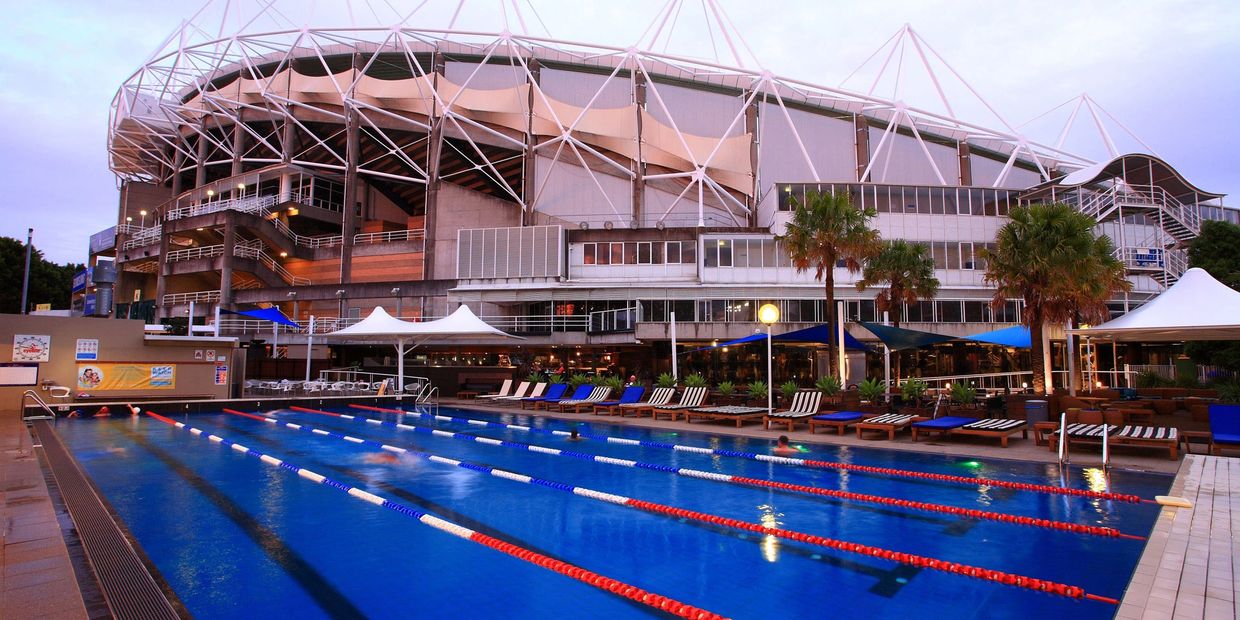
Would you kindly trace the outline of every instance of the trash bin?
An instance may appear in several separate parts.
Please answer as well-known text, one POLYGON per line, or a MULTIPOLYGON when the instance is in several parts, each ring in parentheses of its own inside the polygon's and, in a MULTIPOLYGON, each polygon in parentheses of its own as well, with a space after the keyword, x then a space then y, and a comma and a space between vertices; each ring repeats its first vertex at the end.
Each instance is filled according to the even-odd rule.
POLYGON ((1049 421, 1049 410, 1048 401, 1044 400, 1028 400, 1025 404, 1025 411, 1026 421, 1029 423, 1049 421))

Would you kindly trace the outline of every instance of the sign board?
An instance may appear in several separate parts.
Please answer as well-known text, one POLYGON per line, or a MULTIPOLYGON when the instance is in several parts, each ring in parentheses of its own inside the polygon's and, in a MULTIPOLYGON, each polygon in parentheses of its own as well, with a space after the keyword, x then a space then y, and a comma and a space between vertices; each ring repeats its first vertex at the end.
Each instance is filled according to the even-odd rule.
POLYGON ((89 241, 89 249, 91 254, 94 254, 111 249, 115 247, 116 233, 116 227, 114 226, 91 235, 89 241))
POLYGON ((193 356, 195 360, 203 360, 204 356, 204 354, 203 350, 195 350, 193 356))
POLYGON ((228 384, 228 365, 223 363, 217 363, 215 366, 215 385, 220 386, 228 384))
POLYGON ((74 275, 72 286, 72 292, 76 293, 84 291, 89 286, 93 284, 91 279, 93 268, 87 268, 74 275))
POLYGON ((0 386, 33 386, 38 384, 38 364, 32 363, 0 363, 0 386))
POLYGON ((35 305, 35 312, 44 312, 52 310, 52 303, 40 303, 35 305))
POLYGON ((1136 248, 1133 255, 1133 259, 1138 266, 1163 267, 1163 252, 1161 248, 1136 248))
POLYGON ((77 369, 77 388, 81 390, 126 390, 171 389, 175 388, 175 372, 176 368, 174 364, 110 363, 103 362, 94 364, 78 364, 77 369))
POLYGON ((211 362, 216 361, 216 350, 205 350, 205 357, 206 361, 211 362))
POLYGON ((29 335, 15 334, 12 361, 17 362, 48 362, 50 358, 50 351, 51 335, 29 335))
POLYGON ((98 359, 99 339, 77 339, 75 350, 75 361, 94 361, 98 359))
POLYGON ((97 309, 97 300, 96 295, 92 293, 84 296, 83 307, 83 313, 87 316, 95 316, 97 309))

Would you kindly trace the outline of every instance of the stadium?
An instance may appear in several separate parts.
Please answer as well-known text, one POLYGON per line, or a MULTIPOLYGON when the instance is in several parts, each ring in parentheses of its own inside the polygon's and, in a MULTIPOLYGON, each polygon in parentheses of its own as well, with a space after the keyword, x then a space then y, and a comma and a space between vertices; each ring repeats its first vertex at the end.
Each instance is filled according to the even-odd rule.
MULTIPOLYGON (((415 352, 416 364, 458 368, 458 383, 467 383, 470 369, 582 369, 649 376, 667 369, 672 339, 696 348, 751 335, 758 329, 757 307, 770 301, 781 307, 781 331, 812 327, 825 321, 821 282, 792 268, 774 236, 783 232, 794 200, 809 191, 846 192, 856 205, 875 208, 883 239, 904 239, 930 246, 941 286, 936 298, 904 307, 901 326, 951 336, 970 336, 1018 324, 1020 302, 992 309, 980 256, 1015 205, 1067 201, 1098 220, 1098 233, 1112 237, 1135 288, 1111 307, 1124 313, 1174 282, 1187 268, 1185 249, 1205 219, 1240 220, 1222 201, 1154 154, 1117 152, 1096 160, 1030 139, 1003 122, 992 128, 876 94, 815 84, 742 65, 743 41, 725 13, 714 13, 720 35, 735 62, 713 62, 657 51, 657 45, 614 47, 525 34, 417 26, 414 18, 376 25, 315 28, 250 21, 233 33, 186 26, 120 87, 112 105, 108 149, 121 188, 116 230, 92 244, 93 260, 114 257, 119 275, 114 314, 155 322, 185 319, 255 341, 269 362, 252 366, 258 373, 275 372, 282 357, 319 366, 393 366, 390 354, 366 346, 305 347, 307 335, 341 328, 379 306, 403 318, 441 318, 463 303, 494 326, 525 337, 517 350, 481 343, 429 343, 415 352), (274 333, 269 324, 219 316, 217 312, 273 305, 304 326, 274 333)), ((1017 349, 956 343, 905 355, 905 368, 927 376, 979 375, 1028 369, 1017 349)), ((761 374, 758 351, 734 347, 681 358, 685 367, 739 380, 761 374)), ((883 322, 871 290, 857 292, 855 275, 840 268, 835 279, 853 337, 876 342, 856 321, 883 322)), ((776 380, 821 376, 824 353, 812 344, 780 346, 776 380)), ((1122 347, 1091 358, 1098 367, 1168 362, 1168 347, 1122 347)), ((889 60, 914 48, 927 71, 938 53, 908 26, 876 54, 889 60)), ((852 354, 852 382, 882 363, 877 355, 852 354)), ((656 42, 677 2, 669 2, 651 24, 656 42)), ((1085 97, 1071 115, 1100 114, 1085 97)))

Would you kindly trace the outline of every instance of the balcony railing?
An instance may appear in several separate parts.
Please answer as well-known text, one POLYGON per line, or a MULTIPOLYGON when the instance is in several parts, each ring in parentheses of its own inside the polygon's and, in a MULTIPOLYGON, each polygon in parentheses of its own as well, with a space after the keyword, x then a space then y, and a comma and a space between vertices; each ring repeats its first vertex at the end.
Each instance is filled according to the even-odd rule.
POLYGON ((639 305, 631 307, 613 310, 590 312, 588 326, 588 332, 630 332, 635 330, 636 325, 641 319, 641 309, 639 305))
POLYGON ((214 303, 220 300, 221 294, 219 290, 203 291, 168 294, 164 295, 163 300, 163 305, 171 305, 186 304, 191 302, 198 303, 214 303))
POLYGON ((174 220, 230 210, 248 213, 260 213, 265 215, 269 209, 277 204, 278 197, 273 195, 253 195, 233 198, 229 198, 169 209, 164 216, 169 220, 174 220))
POLYGON ((400 241, 421 240, 425 238, 425 231, 420 229, 409 229, 404 230, 364 233, 359 233, 354 236, 354 244, 384 243, 400 241))
POLYGON ((165 258, 166 262, 174 262, 191 260, 221 256, 224 254, 224 245, 213 245, 184 249, 174 250, 167 253, 165 258))

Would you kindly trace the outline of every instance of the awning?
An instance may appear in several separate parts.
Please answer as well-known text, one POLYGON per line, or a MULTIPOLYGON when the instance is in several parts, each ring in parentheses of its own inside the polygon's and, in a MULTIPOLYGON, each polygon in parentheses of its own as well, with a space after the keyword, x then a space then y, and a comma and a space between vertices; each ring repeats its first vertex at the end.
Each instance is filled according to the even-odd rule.
MULTIPOLYGON (((835 332, 828 323, 780 334, 774 334, 771 340, 786 342, 809 342, 825 344, 835 342, 835 332)), ((683 352, 681 354, 727 346, 733 346, 766 340, 766 332, 760 332, 739 339, 710 346, 683 352)), ((868 351, 869 347, 845 331, 844 340, 846 350, 853 350, 868 351)))
POLYGON ((1020 325, 962 338, 966 340, 1019 348, 1031 348, 1030 330, 1026 327, 1020 325))
POLYGON ((952 340, 955 337, 938 334, 889 326, 868 322, 859 322, 862 326, 873 333, 891 350, 900 350, 918 348, 952 340))
POLYGON ((270 321, 275 323, 289 326, 300 329, 302 327, 282 313, 279 308, 274 306, 266 308, 242 311, 232 311, 224 309, 219 310, 221 314, 228 314, 239 315, 262 320, 270 321))
POLYGON ((1202 268, 1191 268, 1174 285, 1142 306, 1115 319, 1094 327, 1072 330, 1076 335, 1115 341, 1135 341, 1158 342, 1189 340, 1240 340, 1240 293, 1214 278, 1202 268))

